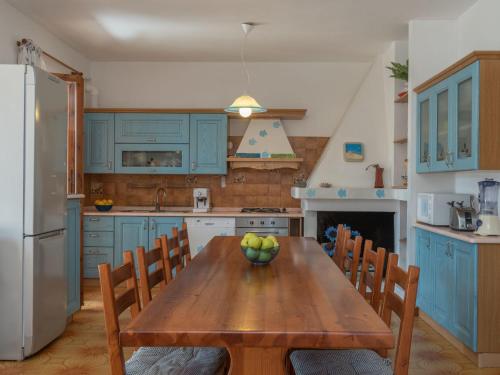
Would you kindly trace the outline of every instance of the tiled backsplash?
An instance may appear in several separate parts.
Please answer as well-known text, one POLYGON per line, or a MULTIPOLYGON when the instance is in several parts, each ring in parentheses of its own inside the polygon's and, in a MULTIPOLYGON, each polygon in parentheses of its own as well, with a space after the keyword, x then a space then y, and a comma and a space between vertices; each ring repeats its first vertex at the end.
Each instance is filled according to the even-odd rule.
MULTIPOLYGON (((211 198, 213 207, 300 207, 300 201, 292 198, 290 192, 296 178, 308 177, 327 143, 329 137, 288 137, 295 153, 304 160, 299 170, 262 171, 250 169, 229 170, 225 180, 225 187, 222 187, 222 176, 193 175, 134 175, 112 174, 86 174, 85 179, 86 204, 91 205, 95 200, 103 197, 113 199, 116 205, 152 205, 157 187, 167 188, 167 206, 193 206, 192 189, 196 187, 208 187, 211 191, 211 198)), ((230 137, 233 147, 229 154, 234 153, 243 137, 230 137)))

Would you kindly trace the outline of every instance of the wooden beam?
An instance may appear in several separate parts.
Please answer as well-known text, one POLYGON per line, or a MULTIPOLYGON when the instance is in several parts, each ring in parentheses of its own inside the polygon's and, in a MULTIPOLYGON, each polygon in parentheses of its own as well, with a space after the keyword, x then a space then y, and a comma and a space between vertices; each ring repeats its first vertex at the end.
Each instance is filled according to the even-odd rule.
MULTIPOLYGON (((86 108, 85 113, 175 113, 180 114, 191 113, 214 114, 222 113, 221 114, 225 113, 223 108, 86 108)), ((299 120, 303 119, 305 117, 307 110, 305 109, 268 109, 268 112, 255 114, 249 117, 249 119, 255 118, 264 119, 276 119, 299 120)), ((243 119, 238 113, 227 113, 229 118, 236 118, 243 119)))

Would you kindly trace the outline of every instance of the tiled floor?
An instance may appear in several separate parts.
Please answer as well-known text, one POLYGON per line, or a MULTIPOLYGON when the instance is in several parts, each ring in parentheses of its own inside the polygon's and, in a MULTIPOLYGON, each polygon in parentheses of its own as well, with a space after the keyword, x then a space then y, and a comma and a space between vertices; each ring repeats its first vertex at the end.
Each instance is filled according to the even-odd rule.
MULTIPOLYGON (((86 303, 82 310, 76 314, 62 337, 58 339, 37 355, 22 362, 0 362, 0 375, 20 374, 67 375, 108 374, 107 351, 101 300, 97 284, 85 285, 86 303)), ((480 370, 471 362, 425 323, 417 317, 413 338, 410 375, 446 375, 453 374, 470 375, 475 374, 488 375, 500 375, 500 369, 486 369, 480 370)), ((130 355, 130 350, 126 350, 126 354, 130 355)))

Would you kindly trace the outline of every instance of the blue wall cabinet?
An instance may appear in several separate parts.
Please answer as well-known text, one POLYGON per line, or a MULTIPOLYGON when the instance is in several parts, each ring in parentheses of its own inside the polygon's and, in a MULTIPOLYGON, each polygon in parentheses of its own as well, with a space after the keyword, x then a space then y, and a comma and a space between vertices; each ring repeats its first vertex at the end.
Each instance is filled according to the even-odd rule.
POLYGON ((181 228, 183 221, 183 217, 149 217, 149 249, 153 248, 155 244, 155 239, 156 239, 163 235, 167 235, 169 238, 172 234, 172 228, 176 227, 181 228))
POLYGON ((67 294, 67 314, 70 315, 79 310, 80 306, 80 200, 76 199, 69 199, 67 206, 67 243, 66 260, 67 282, 68 287, 67 294))
POLYGON ((85 145, 84 157, 85 161, 85 173, 114 173, 114 114, 104 113, 90 113, 85 115, 84 137, 85 145))
POLYGON ((417 302, 418 307, 473 351, 477 351, 478 323, 478 306, 477 289, 478 277, 477 273, 478 251, 477 245, 468 243, 426 231, 418 228, 416 233, 417 259, 417 264, 421 269, 417 302))
POLYGON ((227 174, 227 116, 218 114, 194 114, 190 116, 190 173, 197 174, 227 174))
POLYGON ((115 116, 115 143, 157 143, 161 144, 168 143, 189 143, 189 114, 169 114, 147 113, 117 113, 115 116))
POLYGON ((116 164, 115 169, 115 173, 142 174, 187 174, 189 171, 189 144, 115 144, 115 160, 116 164))
MULTIPOLYGON (((480 93, 481 66, 487 62, 476 61, 450 75, 444 75, 442 79, 432 86, 416 90, 418 94, 417 105, 417 159, 416 168, 418 173, 456 171, 482 169, 496 169, 500 166, 499 162, 490 160, 495 158, 486 150, 494 150, 500 147, 500 140, 490 138, 498 136, 496 130, 489 132, 492 126, 497 128, 495 117, 500 115, 487 110, 491 107, 490 100, 498 100, 498 90, 484 87, 483 93, 489 94, 491 99, 480 93), (483 160, 480 160, 481 150, 481 143, 484 148, 483 160), (480 140, 480 119, 484 139, 480 140), (479 116, 480 112, 486 115, 482 120, 479 116)), ((499 85, 491 76, 491 67, 485 66, 484 70, 490 70, 490 78, 481 80, 485 86, 499 85)))
POLYGON ((114 263, 115 267, 123 263, 123 252, 129 250, 133 252, 135 258, 136 249, 138 246, 142 246, 147 249, 149 244, 149 222, 148 217, 120 216, 115 218, 115 233, 114 231, 115 242, 114 263))

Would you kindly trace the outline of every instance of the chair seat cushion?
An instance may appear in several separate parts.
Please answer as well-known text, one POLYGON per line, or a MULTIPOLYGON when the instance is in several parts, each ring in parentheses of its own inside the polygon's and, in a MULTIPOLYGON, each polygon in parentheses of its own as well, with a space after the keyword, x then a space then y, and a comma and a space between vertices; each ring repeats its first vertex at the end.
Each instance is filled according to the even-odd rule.
POLYGON ((380 357, 376 352, 369 350, 295 350, 290 356, 291 362, 296 375, 392 375, 393 373, 390 360, 380 357))
POLYGON ((224 369, 227 351, 223 348, 209 347, 142 347, 137 350, 125 364, 127 375, 213 375, 224 369))

